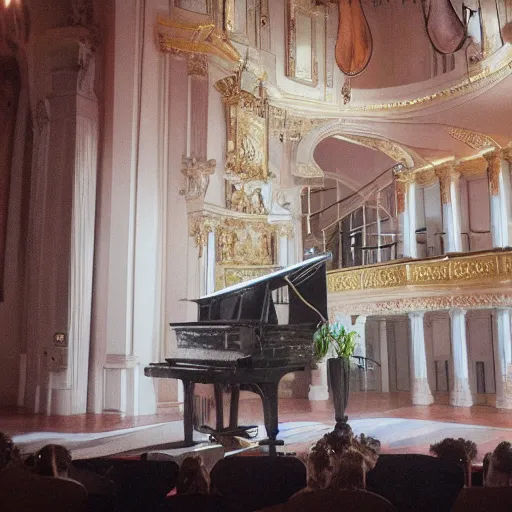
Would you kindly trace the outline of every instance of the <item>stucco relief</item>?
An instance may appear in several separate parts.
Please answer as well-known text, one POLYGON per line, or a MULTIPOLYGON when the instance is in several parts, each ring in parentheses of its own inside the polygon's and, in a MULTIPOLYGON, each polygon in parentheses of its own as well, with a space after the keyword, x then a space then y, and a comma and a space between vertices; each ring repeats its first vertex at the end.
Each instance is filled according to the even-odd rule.
POLYGON ((486 280, 491 284, 495 284, 497 279, 507 281, 512 277, 512 257, 510 253, 503 253, 499 254, 491 254, 451 257, 441 261, 420 261, 389 265, 385 264, 378 267, 374 267, 332 271, 327 274, 328 291, 331 293, 380 288, 384 289, 404 286, 425 285, 445 285, 478 283, 486 280))
POLYGON ((329 309, 329 315, 332 319, 336 314, 373 316, 376 315, 399 315, 417 311, 431 311, 448 310, 452 308, 475 309, 492 309, 498 307, 512 307, 512 294, 486 294, 476 295, 421 297, 407 298, 376 302, 343 303, 333 304, 329 309))

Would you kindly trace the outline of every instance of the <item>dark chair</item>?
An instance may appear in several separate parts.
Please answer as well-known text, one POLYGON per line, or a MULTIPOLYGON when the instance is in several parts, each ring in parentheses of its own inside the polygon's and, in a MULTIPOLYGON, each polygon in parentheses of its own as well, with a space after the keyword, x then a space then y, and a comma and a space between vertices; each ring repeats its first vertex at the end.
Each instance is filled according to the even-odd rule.
POLYGON ((473 488, 465 488, 461 490, 452 509, 453 512, 486 512, 490 511, 495 512, 509 512, 512 508, 512 487, 475 487, 473 488))
POLYGON ((206 495, 196 495, 177 495, 167 498, 164 505, 159 510, 159 512, 241 512, 241 510, 237 507, 227 498, 222 496, 206 495))
POLYGON ((146 461, 138 459, 90 459, 85 461, 74 461, 73 464, 82 469, 93 471, 114 482, 116 489, 118 508, 124 512, 153 511, 163 504, 169 491, 173 489, 176 483, 179 470, 178 465, 172 461, 146 461))
POLYGON ((397 510, 389 501, 382 497, 373 493, 365 491, 322 490, 318 491, 305 492, 291 498, 286 504, 282 505, 282 512, 307 512, 328 511, 351 512, 393 512, 397 510))
POLYGON ((298 459, 291 457, 241 456, 223 459, 218 462, 211 471, 211 488, 214 493, 227 497, 243 510, 251 511, 286 502, 291 496, 306 486, 306 469, 304 464, 298 459))
POLYGON ((35 475, 24 468, 13 467, 4 469, 0 474, 0 509, 5 512, 86 512, 87 492, 81 484, 72 480, 35 475))
POLYGON ((464 485, 464 472, 460 467, 453 463, 425 455, 409 454, 381 455, 376 466, 367 476, 367 490, 376 493, 390 501, 399 511, 432 512, 450 511, 460 491, 464 485))

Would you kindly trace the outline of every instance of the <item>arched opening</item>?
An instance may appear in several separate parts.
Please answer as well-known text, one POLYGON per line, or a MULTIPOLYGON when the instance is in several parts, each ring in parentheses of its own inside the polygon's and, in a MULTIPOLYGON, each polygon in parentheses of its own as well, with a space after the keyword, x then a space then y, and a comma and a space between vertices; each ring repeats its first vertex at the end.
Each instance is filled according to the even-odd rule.
POLYGON ((355 266, 387 261, 399 257, 400 250, 398 235, 399 230, 393 178, 393 171, 397 164, 395 160, 383 152, 363 145, 350 142, 342 136, 332 135, 320 141, 314 149, 313 158, 325 176, 322 187, 309 188, 304 191, 302 204, 304 216, 303 231, 303 243, 306 254, 328 250, 333 253, 332 268, 338 268, 355 266))

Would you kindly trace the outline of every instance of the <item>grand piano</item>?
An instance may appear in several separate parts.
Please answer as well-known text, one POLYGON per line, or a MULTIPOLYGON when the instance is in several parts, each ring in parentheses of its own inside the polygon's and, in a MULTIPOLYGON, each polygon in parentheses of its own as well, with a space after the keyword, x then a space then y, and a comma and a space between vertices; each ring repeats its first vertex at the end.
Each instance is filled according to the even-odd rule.
POLYGON ((331 258, 331 254, 323 254, 259 278, 234 285, 195 300, 198 306, 198 322, 171 323, 177 338, 177 357, 167 358, 166 362, 154 363, 145 368, 145 376, 157 378, 172 378, 182 380, 184 392, 184 429, 185 445, 193 445, 193 400, 195 383, 214 384, 216 411, 216 432, 236 431, 238 427, 238 406, 240 390, 252 391, 260 396, 263 404, 264 422, 268 438, 259 444, 268 445, 270 454, 276 454, 276 446, 285 444, 278 440, 278 388, 280 380, 288 373, 306 370, 314 358, 313 335, 319 324, 327 318, 326 262, 331 258), (224 427, 222 392, 228 387, 231 391, 229 427, 224 427))

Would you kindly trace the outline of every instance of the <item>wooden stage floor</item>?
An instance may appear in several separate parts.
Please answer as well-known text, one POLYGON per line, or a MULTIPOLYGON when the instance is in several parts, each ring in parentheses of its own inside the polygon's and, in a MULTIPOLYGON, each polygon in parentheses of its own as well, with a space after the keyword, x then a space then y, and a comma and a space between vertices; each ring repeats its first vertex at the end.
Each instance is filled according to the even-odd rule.
MULTIPOLYGON (((429 406, 412 406, 408 393, 350 393, 348 412, 349 420, 355 432, 374 436, 381 440, 383 453, 428 453, 429 445, 446 437, 462 437, 476 441, 479 451, 479 461, 502 440, 512 440, 512 411, 499 410, 488 406, 476 406, 469 408, 457 408, 441 404, 429 406)), ((83 457, 101 454, 94 447, 99 444, 104 446, 105 454, 160 444, 163 440, 178 441, 183 433, 179 410, 154 415, 131 418, 115 414, 94 415, 89 414, 66 417, 35 415, 14 409, 0 409, 0 430, 14 436, 17 441, 29 451, 46 442, 61 442, 76 450, 83 457), (115 437, 116 443, 110 443, 115 437), (138 437, 133 437, 135 431, 138 437)), ((279 403, 280 436, 287 442, 282 451, 302 452, 332 427, 334 419, 331 402, 312 402, 300 399, 281 399, 279 403)), ((250 398, 240 402, 240 424, 263 424, 263 415, 260 400, 250 398)), ((264 434, 264 429, 260 427, 260 434, 264 434)))

